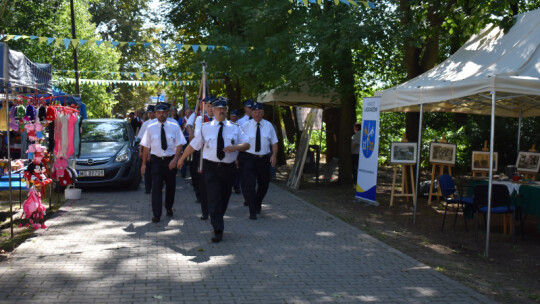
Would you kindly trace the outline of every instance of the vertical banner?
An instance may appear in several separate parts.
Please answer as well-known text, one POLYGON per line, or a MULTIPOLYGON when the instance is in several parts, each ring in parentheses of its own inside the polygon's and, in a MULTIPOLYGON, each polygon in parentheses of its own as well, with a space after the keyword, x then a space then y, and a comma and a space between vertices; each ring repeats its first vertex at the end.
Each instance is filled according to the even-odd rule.
POLYGON ((378 159, 379 137, 380 113, 380 97, 363 98, 363 105, 361 137, 359 159, 358 173, 356 187, 356 197, 361 200, 370 203, 378 205, 376 201, 376 189, 377 179, 378 159))

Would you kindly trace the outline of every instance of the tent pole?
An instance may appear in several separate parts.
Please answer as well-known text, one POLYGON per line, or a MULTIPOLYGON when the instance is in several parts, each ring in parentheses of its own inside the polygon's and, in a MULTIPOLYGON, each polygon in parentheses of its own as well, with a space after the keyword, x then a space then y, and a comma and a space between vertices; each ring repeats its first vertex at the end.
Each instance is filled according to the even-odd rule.
POLYGON ((417 223, 416 222, 416 216, 418 197, 419 187, 418 189, 419 183, 420 161, 422 136, 422 132, 423 110, 423 104, 420 104, 419 119, 418 141, 417 146, 417 152, 416 169, 415 186, 414 186, 416 190, 413 203, 414 207, 413 218, 413 224, 417 223))
POLYGON ((520 148, 520 138, 521 134, 522 116, 522 109, 520 109, 519 115, 518 126, 517 143, 517 154, 519 154, 520 148))
POLYGON ((494 144, 495 122, 495 113, 496 91, 491 91, 492 96, 491 119, 490 145, 489 173, 488 196, 487 224, 486 229, 486 239, 485 252, 485 256, 488 257, 489 251, 490 222, 491 218, 492 194, 493 165, 494 151, 494 144))

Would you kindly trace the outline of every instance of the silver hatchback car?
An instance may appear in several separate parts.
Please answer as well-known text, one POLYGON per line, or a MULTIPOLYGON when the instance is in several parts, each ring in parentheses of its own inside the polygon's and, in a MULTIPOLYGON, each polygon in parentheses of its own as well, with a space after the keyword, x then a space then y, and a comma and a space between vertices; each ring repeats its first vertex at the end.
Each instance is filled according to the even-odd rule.
POLYGON ((138 150, 139 140, 135 138, 134 132, 128 122, 120 119, 88 119, 82 121, 81 143, 80 154, 76 161, 75 168, 79 176, 76 186, 80 188, 110 186, 125 186, 131 189, 137 189, 141 180, 138 150))

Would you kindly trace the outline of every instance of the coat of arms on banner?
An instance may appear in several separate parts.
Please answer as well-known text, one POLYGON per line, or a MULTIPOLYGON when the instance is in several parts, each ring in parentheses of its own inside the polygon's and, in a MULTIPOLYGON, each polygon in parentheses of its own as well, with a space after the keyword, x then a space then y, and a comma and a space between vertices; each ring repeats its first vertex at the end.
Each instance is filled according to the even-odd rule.
POLYGON ((376 125, 376 121, 374 120, 364 120, 363 132, 362 137, 362 150, 365 157, 368 158, 371 156, 374 148, 375 141, 376 125))

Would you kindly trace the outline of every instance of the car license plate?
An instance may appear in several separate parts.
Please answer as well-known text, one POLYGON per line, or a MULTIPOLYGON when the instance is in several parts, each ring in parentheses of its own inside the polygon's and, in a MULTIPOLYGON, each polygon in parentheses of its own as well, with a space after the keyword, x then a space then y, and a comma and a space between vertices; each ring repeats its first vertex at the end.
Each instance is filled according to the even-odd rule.
POLYGON ((103 177, 104 175, 104 170, 82 170, 84 171, 79 171, 79 177, 103 177))

